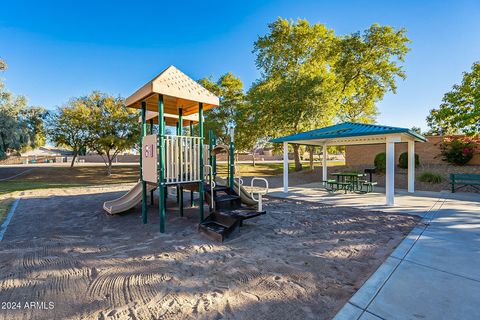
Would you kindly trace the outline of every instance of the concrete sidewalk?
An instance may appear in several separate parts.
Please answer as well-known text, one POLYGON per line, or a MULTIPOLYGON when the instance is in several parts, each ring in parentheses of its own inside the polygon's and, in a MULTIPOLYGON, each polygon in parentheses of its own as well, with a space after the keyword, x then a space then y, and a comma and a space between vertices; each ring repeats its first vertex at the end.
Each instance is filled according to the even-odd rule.
POLYGON ((420 192, 415 196, 401 193, 396 194, 396 207, 383 207, 384 194, 357 195, 329 194, 310 185, 292 188, 292 193, 287 195, 281 192, 274 192, 271 196, 309 201, 324 202, 334 205, 345 205, 371 209, 376 208, 391 212, 414 214, 421 216, 423 220, 396 249, 338 313, 335 319, 470 319, 480 319, 480 194, 455 194, 420 192))

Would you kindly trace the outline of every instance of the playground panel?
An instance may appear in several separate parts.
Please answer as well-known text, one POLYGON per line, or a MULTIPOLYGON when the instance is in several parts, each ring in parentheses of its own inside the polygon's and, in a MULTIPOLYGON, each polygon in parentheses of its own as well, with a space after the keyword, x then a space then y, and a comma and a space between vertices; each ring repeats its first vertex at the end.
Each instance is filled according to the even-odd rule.
POLYGON ((143 137, 142 144, 142 177, 143 181, 154 183, 158 183, 157 156, 157 135, 148 135, 143 137))

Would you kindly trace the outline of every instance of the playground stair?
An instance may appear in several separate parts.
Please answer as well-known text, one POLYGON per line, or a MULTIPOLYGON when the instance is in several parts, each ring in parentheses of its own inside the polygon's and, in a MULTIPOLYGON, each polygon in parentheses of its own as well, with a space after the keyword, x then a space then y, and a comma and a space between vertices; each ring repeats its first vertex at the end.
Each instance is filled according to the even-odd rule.
MULTIPOLYGON (((199 232, 206 235, 214 240, 223 241, 242 226, 244 220, 256 217, 265 213, 265 211, 261 212, 257 212, 255 208, 244 206, 241 201, 241 197, 229 188, 218 184, 213 190, 213 197, 215 210, 199 224, 199 232)), ((206 190, 205 194, 207 203, 211 206, 211 193, 212 191, 209 185, 206 185, 206 190)))

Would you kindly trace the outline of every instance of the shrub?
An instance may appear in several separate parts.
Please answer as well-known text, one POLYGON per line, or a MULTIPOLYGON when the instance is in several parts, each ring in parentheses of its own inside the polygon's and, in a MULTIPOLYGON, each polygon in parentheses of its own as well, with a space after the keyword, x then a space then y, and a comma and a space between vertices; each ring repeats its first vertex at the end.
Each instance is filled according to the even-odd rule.
POLYGON ((386 167, 386 154, 387 153, 383 152, 376 155, 374 161, 374 165, 379 173, 385 173, 386 167))
MULTIPOLYGON (((403 152, 405 153, 401 153, 399 157, 399 162, 398 164, 400 168, 407 169, 408 167, 408 152, 403 152)), ((419 165, 419 155, 415 153, 415 167, 417 168, 419 165)))
POLYGON ((6 153, 2 150, 0 150, 0 160, 5 160, 7 157, 6 153))
POLYGON ((422 182, 426 182, 429 183, 436 184, 440 183, 444 181, 444 179, 440 174, 429 172, 424 172, 419 176, 419 180, 422 182))
POLYGON ((441 153, 443 160, 456 165, 464 165, 468 163, 472 158, 477 148, 477 145, 480 141, 479 137, 475 138, 466 137, 458 138, 447 137, 442 140, 440 145, 441 153))

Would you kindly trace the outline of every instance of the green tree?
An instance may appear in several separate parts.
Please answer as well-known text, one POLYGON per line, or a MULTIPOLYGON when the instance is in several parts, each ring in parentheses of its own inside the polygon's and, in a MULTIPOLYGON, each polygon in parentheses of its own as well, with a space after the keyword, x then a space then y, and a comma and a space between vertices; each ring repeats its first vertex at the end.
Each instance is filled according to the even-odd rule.
POLYGON ((421 128, 419 127, 413 126, 410 130, 419 134, 422 134, 421 128))
POLYGON ((438 134, 451 134, 464 133, 468 135, 472 135, 480 132, 480 62, 475 62, 472 67, 470 72, 464 72, 462 82, 453 86, 452 90, 444 95, 442 102, 438 109, 432 109, 427 119, 427 122, 431 128, 431 133, 438 134))
MULTIPOLYGON (((43 127, 43 120, 45 117, 45 110, 40 107, 27 107, 27 99, 23 96, 17 96, 6 90, 3 81, 0 80, 0 158, 5 158, 8 153, 15 153, 30 148, 34 148, 44 144, 45 140, 45 131, 43 127)), ((3 60, 0 60, 0 70, 4 70, 8 67, 3 60)))
POLYGON ((44 146, 46 142, 46 134, 45 121, 48 116, 48 112, 42 107, 30 107, 23 110, 22 116, 25 122, 26 127, 29 135, 29 148, 34 149, 41 146, 44 146))
POLYGON ((199 82, 206 88, 220 97, 220 107, 211 109, 206 112, 205 127, 207 132, 211 129, 217 137, 217 142, 223 144, 229 144, 230 140, 230 135, 229 128, 230 124, 235 124, 235 149, 237 153, 241 151, 250 151, 254 153, 256 148, 261 144, 261 139, 256 128, 256 122, 250 117, 249 106, 246 97, 241 79, 237 77, 229 72, 220 77, 216 82, 208 78, 201 79, 199 82))
POLYGON ((407 36, 404 28, 397 30, 389 26, 382 26, 375 24, 362 33, 358 32, 338 38, 336 42, 336 58, 333 67, 339 91, 336 100, 340 107, 338 117, 340 121, 346 121, 368 123, 374 123, 378 112, 376 103, 382 100, 385 94, 390 91, 396 94, 396 78, 405 79, 406 75, 400 63, 404 62, 405 57, 409 50, 407 45, 410 41, 407 36))
POLYGON ((228 72, 215 81, 209 78, 203 78, 198 82, 208 90, 217 95, 220 99, 220 106, 216 108, 213 108, 205 112, 205 129, 207 133, 212 130, 217 137, 219 143, 228 144, 230 140, 229 129, 229 123, 236 121, 238 111, 245 105, 245 95, 241 79, 237 77, 230 72, 228 72))
POLYGON ((133 148, 139 140, 140 134, 140 125, 138 121, 138 112, 132 109, 126 109, 124 98, 111 96, 107 94, 96 91, 86 97, 82 98, 82 103, 91 111, 91 116, 88 122, 89 126, 90 139, 87 145, 91 150, 95 150, 98 154, 102 156, 107 167, 107 175, 111 174, 112 163, 115 158, 120 152, 133 148))
MULTIPOLYGON (((265 135, 275 137, 296 133, 331 124, 336 121, 352 121, 373 122, 377 114, 376 103, 389 91, 396 91, 395 81, 397 77, 405 78, 401 65, 408 50, 408 40, 404 29, 396 30, 387 26, 373 25, 366 31, 341 37, 335 36, 333 31, 320 24, 309 24, 307 20, 290 21, 280 18, 269 25, 269 34, 258 38, 254 45, 257 67, 261 72, 261 78, 254 83, 248 94, 248 98, 252 106, 252 117, 257 120, 265 135)), ((293 146, 296 170, 301 170, 298 144, 293 146)))
POLYGON ((92 111, 84 104, 83 98, 72 98, 66 106, 60 108, 54 113, 50 113, 47 119, 47 133, 50 140, 58 146, 69 147, 73 152, 73 156, 71 164, 73 168, 77 156, 91 143, 90 122, 92 111))
MULTIPOLYGON (((333 31, 320 24, 311 25, 305 20, 299 20, 295 22, 279 18, 269 25, 269 34, 258 38, 254 45, 254 50, 257 68, 261 71, 261 78, 254 83, 248 94, 251 105, 251 117, 257 121, 265 136, 275 137, 295 133, 331 123, 336 110, 331 93, 335 88, 334 77, 331 67, 334 55, 332 51, 335 38, 333 31)), ((301 169, 298 145, 293 145, 296 171, 301 169)))
POLYGON ((252 116, 252 112, 254 109, 250 102, 246 102, 242 107, 238 108, 235 117, 235 148, 237 152, 246 151, 251 152, 252 156, 252 163, 255 167, 255 152, 260 148, 264 147, 268 143, 268 139, 262 134, 263 130, 259 126, 259 122, 252 116))

